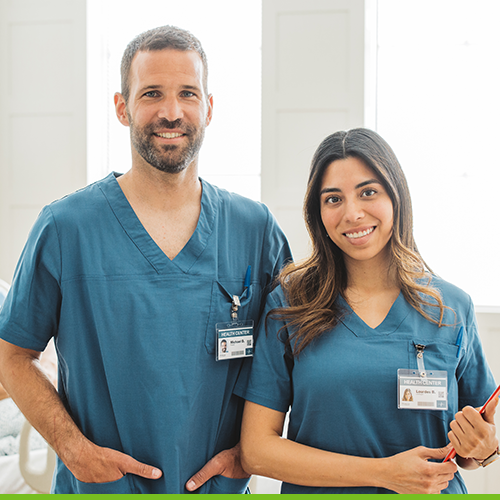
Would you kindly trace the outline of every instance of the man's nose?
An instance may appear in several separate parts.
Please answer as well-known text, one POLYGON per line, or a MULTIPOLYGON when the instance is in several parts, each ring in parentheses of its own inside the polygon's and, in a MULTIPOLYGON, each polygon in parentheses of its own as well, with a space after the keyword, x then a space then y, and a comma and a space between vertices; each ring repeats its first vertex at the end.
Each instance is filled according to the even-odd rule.
POLYGON ((162 102, 161 108, 158 113, 158 117, 167 119, 167 120, 172 122, 183 118, 183 111, 181 106, 178 100, 174 97, 166 97, 162 102))

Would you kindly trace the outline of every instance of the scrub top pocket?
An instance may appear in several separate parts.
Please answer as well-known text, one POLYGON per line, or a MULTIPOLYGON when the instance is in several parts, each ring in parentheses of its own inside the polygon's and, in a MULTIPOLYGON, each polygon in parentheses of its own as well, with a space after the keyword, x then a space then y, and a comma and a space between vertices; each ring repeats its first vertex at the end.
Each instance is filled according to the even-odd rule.
POLYGON ((417 369, 416 345, 424 345, 423 358, 426 372, 438 370, 443 370, 447 372, 448 378, 448 411, 428 410, 411 410, 421 412, 429 412, 434 416, 443 420, 452 419, 458 409, 458 386, 456 376, 456 372, 459 360, 457 353, 458 347, 449 343, 441 342, 437 342, 426 340, 417 339, 408 342, 409 364, 409 369, 417 369))
POLYGON ((222 322, 227 322, 231 321, 231 298, 234 294, 240 298, 241 305, 238 310, 238 321, 247 320, 253 320, 257 324, 259 317, 261 302, 262 289, 258 283, 252 283, 243 295, 244 285, 244 280, 215 280, 212 284, 212 294, 210 311, 205 338, 205 346, 209 354, 215 354, 216 336, 216 324, 222 322))

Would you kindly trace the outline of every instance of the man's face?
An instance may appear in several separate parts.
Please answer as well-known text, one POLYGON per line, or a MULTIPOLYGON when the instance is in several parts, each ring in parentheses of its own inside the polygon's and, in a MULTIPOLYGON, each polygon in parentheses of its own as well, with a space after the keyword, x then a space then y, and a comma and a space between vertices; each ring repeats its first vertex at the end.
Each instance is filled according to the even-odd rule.
POLYGON ((196 160, 203 141, 206 126, 210 123, 212 114, 212 97, 206 95, 203 84, 204 69, 201 59, 195 51, 181 51, 168 49, 158 51, 138 52, 133 59, 129 75, 130 93, 129 101, 125 104, 120 94, 115 95, 115 103, 118 117, 123 124, 130 126, 134 162, 143 160, 160 171, 174 174, 181 172, 196 160))
POLYGON ((221 350, 223 353, 227 352, 227 343, 224 341, 222 341, 221 344, 221 350))

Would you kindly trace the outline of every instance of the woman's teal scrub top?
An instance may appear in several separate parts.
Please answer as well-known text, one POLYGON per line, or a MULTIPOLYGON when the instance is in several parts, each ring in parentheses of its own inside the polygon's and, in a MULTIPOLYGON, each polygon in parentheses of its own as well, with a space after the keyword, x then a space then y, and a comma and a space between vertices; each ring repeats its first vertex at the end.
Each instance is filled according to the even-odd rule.
MULTIPOLYGON (((59 459, 53 486, 54 493, 184 493, 187 480, 218 452, 238 443, 243 401, 232 393, 244 359, 215 362, 215 323, 230 321, 231 295, 242 295, 247 267, 251 265, 251 284, 241 303, 238 319, 253 319, 257 324, 271 281, 291 255, 286 239, 267 208, 263 205, 217 188, 204 181, 200 216, 196 230, 182 251, 171 261, 150 237, 127 201, 113 173, 104 179, 50 205, 42 211, 31 232, 15 273, 13 284, 0 315, 0 337, 14 345, 42 351, 51 337, 55 337, 59 366, 59 393, 68 410, 85 435, 96 444, 121 451, 140 461, 161 468, 164 477, 155 481, 128 474, 116 482, 99 485, 78 482, 59 459)), ((247 482, 217 477, 198 491, 234 493, 244 490, 247 482)))
MULTIPOLYGON (((486 360, 478 333, 472 301, 462 290, 438 278, 433 278, 433 286, 440 290, 445 304, 453 310, 445 310, 444 325, 440 328, 420 314, 400 294, 383 322, 376 328, 371 328, 354 313, 342 297, 338 299, 345 313, 338 325, 312 342, 294 360, 285 354, 284 344, 278 338, 278 330, 284 324, 277 320, 268 320, 267 336, 262 321, 258 332, 248 387, 243 376, 237 384, 236 393, 257 404, 285 413, 291 404, 288 439, 324 450, 355 456, 377 458, 390 456, 421 445, 431 448, 439 448, 448 445, 449 425, 457 411, 467 405, 478 407, 483 405, 496 387, 492 374, 486 360), (416 344, 425 346, 423 356, 425 371, 442 370, 447 371, 448 389, 448 410, 398 409, 398 369, 418 369, 416 344), (464 329, 460 350, 456 343, 462 325, 464 329)), ((382 488, 360 487, 333 488, 308 487, 282 483, 282 494, 322 493, 349 494, 394 493, 382 488)), ((276 288, 268 297, 265 312, 287 305, 281 288, 276 288)), ((458 472, 443 493, 467 493, 462 477, 458 472)), ((436 316, 436 311, 429 308, 429 314, 436 316)), ((289 335, 285 329, 281 335, 289 335)))

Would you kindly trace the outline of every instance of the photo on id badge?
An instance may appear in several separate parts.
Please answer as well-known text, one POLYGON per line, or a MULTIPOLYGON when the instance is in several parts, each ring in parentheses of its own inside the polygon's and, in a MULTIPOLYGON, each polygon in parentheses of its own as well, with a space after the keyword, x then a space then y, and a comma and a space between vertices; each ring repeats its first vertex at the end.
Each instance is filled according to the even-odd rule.
POLYGON ((216 340, 217 344, 216 357, 217 361, 229 359, 233 359, 253 356, 253 320, 238 321, 227 323, 218 323, 216 326, 216 340))

